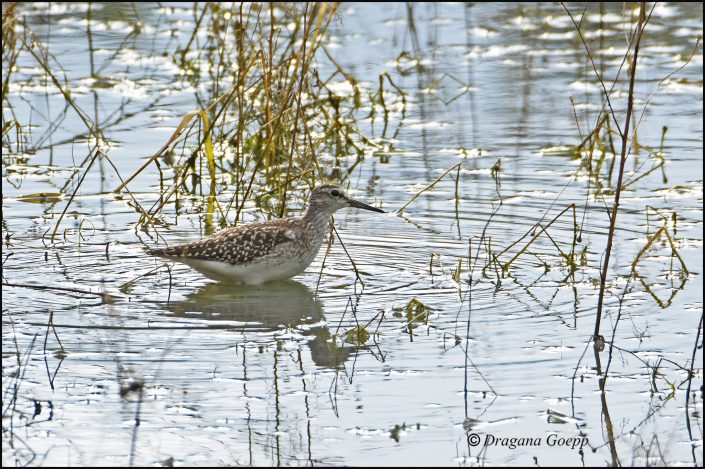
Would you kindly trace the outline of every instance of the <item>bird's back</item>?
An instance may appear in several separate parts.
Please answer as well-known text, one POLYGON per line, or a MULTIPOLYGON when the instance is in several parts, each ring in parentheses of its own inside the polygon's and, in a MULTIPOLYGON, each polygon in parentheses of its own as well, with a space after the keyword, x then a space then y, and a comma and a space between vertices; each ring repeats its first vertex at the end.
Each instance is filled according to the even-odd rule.
POLYGON ((222 262, 234 265, 242 265, 249 264, 267 256, 278 248, 289 243, 296 243, 300 218, 289 217, 256 224, 245 225, 227 229, 207 238, 201 240, 174 246, 147 250, 149 254, 179 261, 186 259, 198 259, 222 262))

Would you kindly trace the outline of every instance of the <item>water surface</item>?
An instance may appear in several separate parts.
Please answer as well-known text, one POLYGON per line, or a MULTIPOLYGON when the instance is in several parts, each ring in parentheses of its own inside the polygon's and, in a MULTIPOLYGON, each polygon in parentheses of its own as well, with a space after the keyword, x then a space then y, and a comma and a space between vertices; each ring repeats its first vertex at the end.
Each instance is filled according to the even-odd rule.
MULTIPOLYGON (((639 148, 632 149, 625 178, 635 180, 660 162, 645 147, 661 148, 662 128, 668 127, 662 150, 666 164, 632 184, 622 195, 601 333, 616 346, 596 355, 588 343, 593 331, 601 262, 609 224, 605 211, 613 193, 596 196, 571 147, 581 141, 569 97, 573 96, 582 134, 599 118, 601 90, 571 20, 558 4, 350 4, 343 4, 325 39, 330 54, 366 89, 375 90, 384 71, 406 95, 405 108, 399 94, 387 85, 390 114, 386 129, 379 110, 373 122, 361 112, 360 127, 376 144, 345 181, 351 195, 390 211, 384 215, 354 210, 337 212, 334 225, 359 271, 360 283, 337 237, 324 261, 325 248, 305 273, 289 281, 249 289, 213 283, 189 268, 146 256, 143 248, 157 244, 156 231, 143 229, 128 198, 113 194, 121 179, 103 159, 86 175, 53 243, 47 241, 77 181, 68 177, 85 168, 84 126, 30 56, 24 55, 10 84, 12 109, 20 122, 28 123, 30 153, 19 152, 10 134, 3 134, 3 283, 57 286, 113 295, 113 301, 80 292, 3 287, 3 464, 62 465, 481 465, 702 465, 702 347, 702 334, 703 156, 702 46, 683 69, 660 84, 663 78, 686 63, 702 30, 702 4, 658 4, 643 39, 636 76, 637 116, 653 92, 638 129, 639 148), (577 248, 585 260, 572 275, 556 247, 569 251, 574 237, 572 212, 567 212, 501 277, 493 265, 483 271, 489 248, 497 254, 542 220, 545 224, 574 202, 581 233, 577 248), (690 274, 686 276, 665 239, 660 239, 641 261, 638 278, 628 278, 632 261, 660 226, 666 225, 690 274), (548 438, 587 438, 582 449, 549 444, 548 438), (410 326, 407 307, 414 298, 427 308, 410 326), (398 213, 413 196, 455 165, 460 165, 398 213), (364 342, 347 333, 363 325, 372 335, 364 342), (686 403, 691 357, 694 376, 686 403)), ((84 4, 18 5, 28 25, 61 64, 77 103, 99 121, 111 143, 109 154, 124 179, 165 143, 185 113, 197 108, 196 90, 180 73, 170 54, 189 40, 195 17, 190 6, 96 4, 89 24, 84 4)), ((588 6, 582 25, 601 71, 612 79, 623 58, 632 12, 609 4, 588 6)), ((199 200, 167 205, 157 233, 171 244, 203 237, 207 230, 199 200)), ((159 198, 159 172, 153 164, 129 185, 133 194, 147 207, 159 198)), ((627 82, 621 79, 615 90, 614 110, 623 121, 627 82)), ((291 214, 298 214, 307 194, 305 187, 292 194, 291 214)), ((263 221, 263 211, 250 203, 243 222, 263 221)), ((340 75, 330 86, 344 96, 351 88, 340 75)), ((316 66, 329 75, 334 66, 322 53, 316 66)), ((568 6, 579 19, 583 4, 568 6)))

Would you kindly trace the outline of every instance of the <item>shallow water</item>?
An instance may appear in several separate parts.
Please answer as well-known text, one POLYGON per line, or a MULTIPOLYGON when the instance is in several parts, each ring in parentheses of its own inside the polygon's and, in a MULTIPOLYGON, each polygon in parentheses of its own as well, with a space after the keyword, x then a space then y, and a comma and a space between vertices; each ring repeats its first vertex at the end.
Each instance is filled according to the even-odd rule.
MULTIPOLYGON (((155 232, 142 229, 128 198, 111 194, 121 180, 103 159, 87 175, 65 218, 55 244, 47 241, 68 199, 65 181, 86 158, 86 142, 73 142, 84 126, 72 112, 62 115, 63 99, 27 56, 19 65, 11 101, 20 122, 38 122, 31 132, 33 154, 14 154, 3 144, 3 283, 57 286, 112 294, 113 302, 84 293, 3 286, 3 464, 62 465, 228 464, 259 465, 557 465, 702 465, 702 347, 702 329, 703 202, 702 45, 684 68, 659 85, 659 81, 685 63, 702 31, 702 4, 658 4, 644 37, 637 67, 636 116, 655 89, 638 130, 639 144, 659 149, 664 125, 666 166, 640 179, 622 195, 601 332, 613 345, 596 356, 591 345, 601 261, 609 225, 602 198, 588 196, 587 176, 568 146, 581 142, 569 98, 573 96, 583 134, 597 119, 601 93, 574 27, 560 5, 464 4, 343 4, 326 43, 338 63, 371 90, 385 71, 408 96, 403 117, 399 96, 388 90, 394 107, 385 133, 381 117, 360 124, 380 146, 354 168, 348 182, 350 195, 386 209, 387 215, 355 210, 337 212, 334 224, 365 285, 360 283, 338 239, 323 260, 325 248, 305 273, 289 281, 248 288, 213 283, 187 267, 144 256, 144 246, 155 246, 155 232), (499 279, 492 265, 483 273, 488 243, 495 254, 515 242, 543 217, 545 224, 574 202, 586 262, 572 276, 550 239, 542 237, 499 279), (640 263, 640 278, 628 280, 632 260, 664 222, 691 275, 684 275, 663 238, 640 263), (406 307, 415 298, 429 309, 410 327, 406 307), (373 334, 364 344, 347 333, 360 324, 373 334), (414 195, 459 163, 449 174, 398 213, 414 195), (686 407, 688 373, 693 355, 695 373, 686 407), (468 267, 469 238, 472 242, 472 272, 468 267), (502 165, 497 178, 491 169, 499 159, 502 165), (585 437, 582 450, 568 445, 585 437), (609 366, 604 393, 599 386, 609 366), (49 134, 47 121, 60 126, 49 134)), ((87 43, 85 5, 20 5, 31 28, 61 62, 78 105, 99 117, 111 142, 110 155, 124 179, 165 143, 185 113, 197 107, 192 86, 180 79, 170 57, 161 54, 188 40, 194 12, 185 7, 94 5, 91 44, 87 43), (103 81, 88 79, 90 50, 103 81)), ((625 48, 622 6, 605 4, 602 17, 594 4, 583 21, 601 70, 613 78, 625 48)), ((196 239, 207 233, 202 215, 191 206, 168 205, 158 233, 171 244, 196 239)), ((145 207, 158 200, 159 174, 153 165, 129 186, 145 207)), ((572 211, 549 228, 552 239, 567 253, 574 237, 572 211)), ((624 177, 634 180, 658 162, 644 150, 633 150, 624 177)), ((626 80, 617 86, 615 110, 623 121, 626 80)), ((244 222, 262 221, 262 212, 250 205, 244 222)), ((306 193, 301 190, 290 213, 296 214, 306 193)), ((322 55, 320 70, 333 69, 322 55)), ((569 6, 577 17, 584 7, 569 6)))

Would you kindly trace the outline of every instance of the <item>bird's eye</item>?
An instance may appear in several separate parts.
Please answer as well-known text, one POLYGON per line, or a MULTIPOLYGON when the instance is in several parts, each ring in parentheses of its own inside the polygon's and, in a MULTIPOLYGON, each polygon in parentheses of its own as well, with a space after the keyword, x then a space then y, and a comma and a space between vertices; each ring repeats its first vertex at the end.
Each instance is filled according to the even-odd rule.
POLYGON ((330 192, 331 196, 336 197, 337 197, 341 194, 340 193, 339 191, 334 189, 330 192))

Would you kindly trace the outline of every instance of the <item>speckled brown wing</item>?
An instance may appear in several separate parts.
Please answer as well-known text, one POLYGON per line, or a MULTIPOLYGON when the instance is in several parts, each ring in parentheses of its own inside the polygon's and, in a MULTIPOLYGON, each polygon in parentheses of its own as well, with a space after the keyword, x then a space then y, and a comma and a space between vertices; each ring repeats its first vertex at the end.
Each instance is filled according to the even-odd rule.
POLYGON ((210 260, 224 262, 235 265, 247 264, 270 253, 279 246, 288 243, 294 242, 296 238, 291 219, 278 219, 260 224, 243 226, 225 230, 211 237, 201 240, 171 247, 148 250, 148 254, 175 259, 184 258, 210 260))

